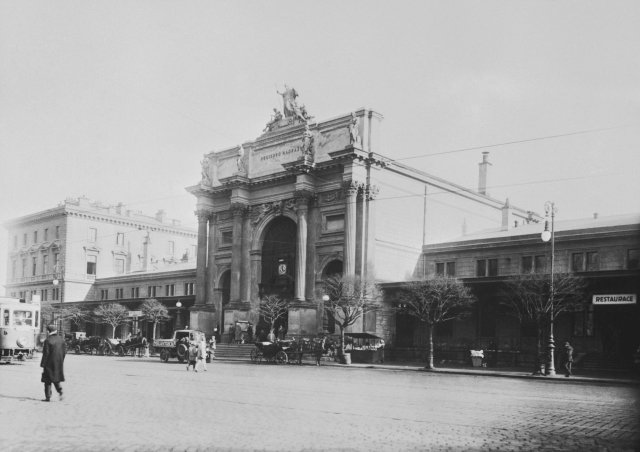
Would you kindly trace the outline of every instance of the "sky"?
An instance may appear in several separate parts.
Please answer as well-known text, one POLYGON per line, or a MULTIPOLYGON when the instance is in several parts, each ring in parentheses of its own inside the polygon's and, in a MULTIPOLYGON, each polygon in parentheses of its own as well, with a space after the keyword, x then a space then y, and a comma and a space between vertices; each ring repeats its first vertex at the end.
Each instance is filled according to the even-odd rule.
MULTIPOLYGON (((482 151, 490 151, 488 194, 526 209, 542 212, 547 199, 556 202, 558 220, 640 212, 640 1, 491 0, 403 1, 161 1, 8 1, 0 0, 0 222, 55 206, 68 197, 86 196, 107 204, 125 203, 129 208, 153 215, 159 209, 195 228, 195 198, 184 190, 199 181, 202 155, 259 137, 274 108, 282 109, 281 92, 285 83, 296 88, 309 113, 320 121, 366 107, 383 114, 381 154, 445 179, 476 190, 482 151)), ((0 285, 6 277, 6 233, 0 234, 0 285)))

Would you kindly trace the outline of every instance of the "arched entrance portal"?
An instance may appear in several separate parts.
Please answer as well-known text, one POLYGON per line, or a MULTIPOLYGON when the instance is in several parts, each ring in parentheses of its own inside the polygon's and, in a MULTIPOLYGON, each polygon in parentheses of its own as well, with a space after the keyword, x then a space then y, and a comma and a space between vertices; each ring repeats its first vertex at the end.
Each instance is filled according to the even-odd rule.
MULTIPOLYGON (((295 264, 297 227, 294 221, 284 216, 278 216, 269 224, 265 233, 262 247, 260 297, 271 295, 276 295, 283 299, 290 300, 294 299, 295 281, 295 264)), ((288 328, 288 315, 286 314, 281 318, 277 320, 274 329, 276 334, 284 334, 288 328)), ((261 318, 257 331, 267 332, 269 327, 261 318)))
POLYGON ((295 282, 294 278, 295 272, 296 237, 297 231, 295 222, 287 217, 281 216, 275 218, 269 225, 264 237, 262 249, 260 295, 277 295, 286 299, 293 299, 295 282))

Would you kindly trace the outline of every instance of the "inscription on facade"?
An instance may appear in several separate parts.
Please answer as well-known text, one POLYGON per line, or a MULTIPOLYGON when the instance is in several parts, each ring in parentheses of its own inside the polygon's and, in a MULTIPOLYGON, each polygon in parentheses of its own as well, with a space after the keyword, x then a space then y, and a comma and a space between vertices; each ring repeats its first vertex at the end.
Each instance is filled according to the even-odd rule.
POLYGON ((297 153, 302 154, 303 146, 299 145, 287 149, 274 151, 264 155, 260 156, 260 161, 264 161, 274 159, 279 157, 297 153))

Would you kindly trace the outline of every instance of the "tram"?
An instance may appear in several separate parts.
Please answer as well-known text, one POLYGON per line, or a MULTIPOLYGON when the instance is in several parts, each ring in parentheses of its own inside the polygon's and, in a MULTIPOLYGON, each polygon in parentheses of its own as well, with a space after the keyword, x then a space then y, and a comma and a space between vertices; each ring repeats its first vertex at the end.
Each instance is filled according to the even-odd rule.
POLYGON ((36 347, 41 320, 41 306, 39 301, 27 302, 23 299, 0 297, 0 363, 9 362, 16 360, 24 360, 27 358, 33 358, 36 347))

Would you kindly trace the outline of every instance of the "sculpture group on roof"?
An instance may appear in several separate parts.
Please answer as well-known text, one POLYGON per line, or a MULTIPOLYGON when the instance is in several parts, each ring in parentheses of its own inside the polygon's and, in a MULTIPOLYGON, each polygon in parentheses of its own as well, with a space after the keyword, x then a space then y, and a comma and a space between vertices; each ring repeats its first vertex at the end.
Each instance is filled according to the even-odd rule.
POLYGON ((283 109, 284 115, 274 107, 271 120, 267 123, 264 132, 270 132, 280 127, 282 119, 291 119, 286 125, 289 125, 295 122, 302 122, 306 123, 313 118, 307 112, 305 105, 298 105, 296 98, 298 97, 297 91, 293 88, 289 87, 285 84, 284 92, 275 91, 283 97, 283 109))

